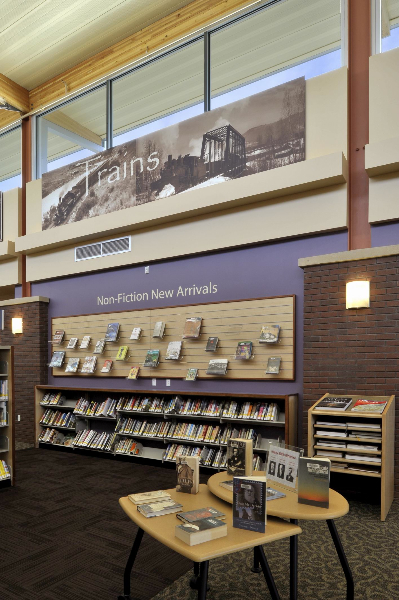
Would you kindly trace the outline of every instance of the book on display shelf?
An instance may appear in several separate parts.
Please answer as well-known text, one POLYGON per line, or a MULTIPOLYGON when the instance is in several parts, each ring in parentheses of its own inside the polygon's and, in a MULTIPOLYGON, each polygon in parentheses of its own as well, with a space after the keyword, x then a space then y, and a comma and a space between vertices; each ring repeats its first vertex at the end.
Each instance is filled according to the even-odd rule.
POLYGON ((3 375, 7 375, 8 373, 8 362, 6 361, 0 361, 0 374, 3 375))
POLYGON ((11 474, 10 469, 5 460, 0 460, 0 480, 4 480, 11 479, 11 474))
POLYGON ((252 475, 253 442, 252 439, 234 439, 230 438, 227 442, 227 472, 231 475, 240 475, 247 476, 252 475))
POLYGON ((169 342, 166 352, 165 356, 165 360, 178 360, 180 357, 181 350, 182 346, 182 342, 180 341, 175 341, 173 342, 169 342))
POLYGON ((238 343, 236 350, 235 357, 236 360, 247 360, 251 358, 252 354, 252 342, 250 341, 243 341, 238 343))
POLYGON ((96 367, 97 361, 97 357, 95 356, 86 356, 84 360, 81 371, 83 373, 87 373, 89 374, 94 373, 96 367))
POLYGON ((382 414, 387 404, 387 401, 374 401, 366 399, 358 399, 354 405, 351 409, 352 412, 362 413, 367 414, 371 413, 382 414))
POLYGON ((344 412, 352 403, 352 397, 327 397, 320 401, 317 406, 314 406, 315 410, 338 411, 344 412))
POLYGON ((0 426, 6 426, 8 425, 7 410, 5 403, 2 405, 0 405, 0 426))
POLYGON ((266 374, 278 374, 280 371, 281 359, 282 361, 281 357, 269 357, 266 370, 266 374))
POLYGON ((266 488, 266 477, 249 476, 251 477, 234 477, 233 482, 233 527, 261 533, 265 533, 266 527, 266 499, 267 495, 266 488))
POLYGON ((209 352, 215 352, 218 346, 219 338, 217 337, 209 337, 207 343, 205 350, 209 352))
POLYGON ((156 517, 178 512, 183 508, 182 504, 176 502, 172 499, 145 504, 141 504, 137 506, 137 510, 147 518, 156 517))
POLYGON ((62 395, 62 392, 57 392, 55 393, 51 392, 47 392, 43 397, 40 403, 42 405, 62 405, 65 400, 65 396, 62 395))
POLYGON ((226 514, 212 507, 206 507, 202 508, 191 510, 193 511, 180 512, 175 516, 182 521, 188 523, 194 523, 199 520, 209 518, 226 519, 226 514))
POLYGON ((107 373, 111 371, 113 363, 113 360, 109 359, 106 359, 104 363, 102 369, 101 367, 101 372, 103 373, 107 373))
POLYGON ((69 358, 68 361, 65 371, 67 373, 76 373, 78 370, 79 365, 80 361, 80 358, 69 358))
POLYGON ((64 339, 65 331, 63 330, 57 330, 54 332, 53 339, 53 344, 55 345, 61 345, 64 339))
POLYGON ((156 491, 146 492, 127 495, 130 501, 137 505, 158 502, 158 501, 171 500, 171 497, 169 493, 163 490, 156 491))
POLYGON ((90 345, 91 341, 91 336, 86 335, 86 336, 83 337, 80 345, 80 349, 88 349, 90 345))
POLYGON ((277 325, 266 325, 262 326, 259 339, 257 340, 261 343, 275 343, 279 341, 280 326, 276 324, 277 325))
POLYGON ((107 330, 104 338, 106 342, 113 342, 117 341, 119 333, 120 324, 118 323, 109 323, 107 326, 107 330))
POLYGON ((381 460, 381 456, 375 456, 367 454, 358 454, 346 453, 344 457, 347 460, 354 460, 359 461, 372 462, 381 465, 382 461, 381 460))
POLYGON ((140 367, 138 366, 132 366, 130 370, 127 378, 133 380, 137 379, 139 375, 140 367))
POLYGON ((141 337, 142 332, 142 328, 140 327, 136 327, 134 328, 133 329, 130 338, 132 340, 139 340, 141 337))
POLYGON ((77 345, 78 341, 78 338, 74 337, 75 338, 70 338, 69 343, 68 341, 67 349, 75 349, 77 345))
POLYGON ((201 327, 202 321, 202 317, 190 317, 186 319, 183 332, 182 339, 195 339, 199 338, 200 334, 201 327))
POLYGON ((58 368, 62 366, 65 358, 65 352, 61 351, 54 351, 52 355, 51 361, 49 365, 50 367, 54 368, 54 367, 58 368))
POLYGON ((157 367, 159 363, 160 354, 160 350, 148 350, 145 358, 144 367, 153 368, 157 367))
POLYGON ((209 361, 208 367, 206 371, 207 374, 212 375, 226 375, 228 366, 228 359, 213 359, 209 361))
POLYGON ((119 440, 115 445, 114 450, 116 454, 122 454, 132 456, 140 456, 143 450, 143 446, 136 441, 129 438, 119 440))
POLYGON ((105 343, 105 339, 101 339, 96 342, 95 348, 93 352, 95 354, 101 354, 104 352, 106 341, 105 343))
POLYGON ((298 502, 302 504, 307 504, 324 508, 329 508, 329 492, 331 461, 327 458, 315 458, 299 457, 298 482, 298 502))
POLYGON ((76 417, 74 413, 70 411, 64 412, 56 410, 48 409, 43 413, 40 423, 41 424, 61 427, 70 428, 74 427, 76 422, 76 417))
POLYGON ((343 452, 324 450, 317 450, 316 452, 316 456, 321 456, 335 458, 344 458, 344 454, 343 452))
POLYGON ((164 336, 165 327, 165 323, 163 321, 159 321, 155 323, 155 324, 153 332, 153 338, 158 338, 162 339, 164 336))
POLYGON ((78 432, 75 437, 73 442, 73 446, 91 449, 94 450, 100 450, 108 452, 112 452, 113 447, 116 439, 116 433, 99 432, 94 430, 89 430, 85 429, 78 432))
POLYGON ((194 381, 197 379, 198 373, 198 369, 196 368, 189 368, 187 372, 186 378, 186 381, 194 381))
POLYGON ((190 546, 192 546, 209 541, 227 536, 227 524, 219 519, 211 518, 199 519, 193 523, 187 523, 175 526, 175 536, 182 541, 190 546))
POLYGON ((129 346, 120 346, 117 353, 115 360, 118 361, 125 361, 127 357, 129 348, 127 347, 129 346))
POLYGON ((177 482, 176 491, 191 494, 197 494, 199 490, 199 457, 194 457, 180 456, 176 458, 176 464, 177 482))
POLYGON ((0 400, 8 400, 8 380, 6 379, 0 379, 0 400))

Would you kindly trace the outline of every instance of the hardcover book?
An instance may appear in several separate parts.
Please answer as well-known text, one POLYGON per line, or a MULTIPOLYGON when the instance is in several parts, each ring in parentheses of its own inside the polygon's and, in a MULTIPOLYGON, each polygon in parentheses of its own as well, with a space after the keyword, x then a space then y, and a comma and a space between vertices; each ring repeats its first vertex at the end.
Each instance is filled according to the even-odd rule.
POLYGON ((91 337, 87 335, 82 338, 82 343, 81 341, 80 349, 87 349, 89 346, 91 341, 91 337))
POLYGON ((123 361, 126 359, 128 352, 128 346, 120 346, 117 354, 116 359, 118 361, 123 361))
POLYGON ((176 341, 174 342, 169 342, 166 353, 165 358, 165 360, 178 360, 180 357, 182 342, 180 341, 176 341))
POLYGON ((216 351, 218 345, 219 339, 218 337, 209 337, 207 343, 205 350, 209 352, 213 352, 216 351))
POLYGON ((252 475, 253 451, 253 439, 231 438, 227 442, 227 473, 236 476, 248 476, 252 475))
POLYGON ((68 361, 65 371, 66 373, 70 372, 73 373, 77 372, 79 366, 80 358, 69 358, 68 361))
POLYGON ((96 346, 95 344, 94 354, 101 354, 104 352, 105 346, 105 339, 100 339, 102 340, 97 341, 96 346))
POLYGON ((342 411, 345 411, 351 405, 352 401, 352 397, 327 397, 320 401, 318 405, 315 408, 315 410, 342 411))
POLYGON ((351 409, 351 411, 361 413, 376 413, 381 414, 384 410, 387 403, 386 401, 375 401, 364 399, 358 399, 354 405, 351 409))
POLYGON ((243 342, 239 342, 237 346, 235 357, 235 359, 242 360, 247 360, 251 358, 252 352, 252 342, 250 341, 245 341, 243 342))
POLYGON ((307 504, 324 508, 329 508, 329 496, 330 468, 331 464, 329 458, 311 458, 301 457, 299 459, 298 482, 298 503, 307 504))
POLYGON ((260 336, 258 341, 261 343, 275 343, 279 340, 280 326, 278 325, 266 325, 262 326, 260 336))
POLYGON ((132 333, 130 337, 131 340, 139 340, 141 336, 142 329, 141 327, 137 327, 132 330, 132 333))
POLYGON ((119 332, 119 327, 120 327, 119 323, 109 323, 107 327, 107 330, 105 336, 105 341, 108 342, 113 342, 117 341, 119 332))
POLYGON ((219 483, 220 486, 229 491, 233 492, 233 479, 229 480, 227 480, 219 483))
POLYGON ((175 516, 179 519, 185 522, 192 523, 202 519, 209 518, 225 519, 226 514, 212 507, 206 507, 204 508, 197 509, 190 511, 184 512, 180 512, 175 516))
POLYGON ((266 488, 266 476, 261 477, 234 477, 233 482, 233 527, 252 531, 260 533, 265 533, 266 525, 266 499, 267 495, 266 488))
POLYGON ((199 338, 202 321, 202 317, 191 317, 186 319, 183 332, 183 339, 194 339, 199 338))
POLYGON ((64 361, 65 356, 65 352, 61 351, 57 351, 53 353, 50 364, 48 365, 51 367, 61 367, 64 361))
POLYGON ((101 370, 102 373, 106 373, 110 372, 112 368, 113 362, 111 359, 106 359, 108 360, 105 360, 104 364, 101 370))
POLYGON ((228 363, 228 359, 213 359, 209 361, 208 367, 206 371, 207 374, 214 375, 225 375, 227 371, 228 363))
POLYGON ((277 482, 292 488, 296 488, 296 481, 298 473, 298 463, 300 455, 298 452, 278 446, 272 446, 271 444, 269 451, 267 469, 267 475, 269 479, 277 482))
POLYGON ((266 374, 278 374, 280 371, 281 357, 269 357, 266 370, 266 374))
POLYGON ((156 338, 163 338, 165 329, 165 323, 161 321, 157 322, 156 321, 153 332, 153 337, 156 338))
POLYGON ((81 371, 83 373, 93 373, 95 370, 96 365, 97 361, 97 357, 95 356, 87 356, 84 361, 81 371))
POLYGON ((227 524, 218 519, 210 518, 198 520, 194 523, 187 523, 175 526, 175 536, 187 544, 191 546, 227 536, 227 524))
POLYGON ((196 368, 189 368, 187 372, 186 379, 186 381, 195 381, 197 378, 198 373, 198 369, 196 368))
POLYGON ((147 367, 154 368, 158 366, 159 362, 160 351, 158 350, 148 350, 147 353, 143 367, 147 367))
POLYGON ((65 333, 65 331, 63 330, 56 330, 53 336, 53 344, 56 345, 60 345, 63 341, 65 333))
POLYGON ((75 349, 76 346, 78 342, 78 338, 70 338, 69 343, 68 341, 67 349, 75 349))
POLYGON ((199 490, 199 456, 178 456, 176 459, 177 482, 176 491, 192 494, 197 494, 199 490))
POLYGON ((140 367, 138 366, 133 366, 130 370, 128 375, 128 379, 137 379, 139 374, 140 367))

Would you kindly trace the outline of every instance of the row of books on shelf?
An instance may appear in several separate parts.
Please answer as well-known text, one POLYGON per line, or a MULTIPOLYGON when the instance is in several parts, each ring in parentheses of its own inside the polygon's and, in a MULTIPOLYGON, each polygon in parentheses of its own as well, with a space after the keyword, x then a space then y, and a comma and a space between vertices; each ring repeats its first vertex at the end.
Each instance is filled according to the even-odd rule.
POLYGON ((110 433, 104 432, 98 432, 94 430, 90 430, 84 429, 77 433, 73 442, 73 446, 99 450, 108 451, 112 451, 116 439, 116 435, 114 432, 110 433))
POLYGON ((134 440, 128 438, 126 439, 120 439, 115 445, 114 450, 116 454, 121 454, 133 456, 138 456, 142 454, 143 446, 138 442, 134 440))
POLYGON ((327 450, 316 450, 316 456, 321 456, 331 458, 331 459, 336 458, 344 458, 349 461, 359 461, 372 462, 381 465, 381 456, 377 456, 366 454, 360 454, 340 452, 327 450))
POLYGON ((357 464, 355 463, 335 462, 333 458, 331 460, 331 469, 340 469, 369 473, 376 473, 381 474, 381 467, 379 466, 357 464))
POLYGON ((7 400, 8 398, 8 380, 6 379, 0 379, 0 400, 7 400))
POLYGON ((8 425, 8 417, 7 408, 5 404, 5 402, 2 406, 0 403, 0 426, 3 427, 8 425))
POLYGON ((350 449, 372 451, 377 451, 381 448, 379 444, 369 444, 360 442, 356 443, 349 443, 338 441, 333 441, 326 439, 327 440, 321 439, 317 439, 317 445, 322 446, 328 447, 334 449, 334 448, 341 449, 350 449))
POLYGON ((10 469, 6 462, 4 460, 0 460, 0 481, 4 480, 11 479, 11 474, 10 469))
POLYGON ((83 416, 92 416, 101 417, 116 418, 116 412, 117 400, 109 398, 102 402, 98 401, 92 401, 82 398, 76 402, 77 403, 73 411, 75 414, 83 416))
POLYGON ((41 404, 44 405, 48 405, 59 406, 63 405, 66 399, 62 392, 49 392, 44 394, 43 398, 41 400, 41 404))
POLYGON ((68 447, 72 447, 75 439, 75 434, 65 434, 61 431, 57 429, 49 428, 44 428, 40 434, 38 440, 39 442, 68 447))
POLYGON ((76 417, 71 411, 65 412, 49 409, 47 409, 44 413, 40 421, 40 424, 53 426, 66 427, 70 428, 75 427, 76 421, 76 417))
MULTIPOLYGON (((223 469, 227 467, 228 454, 227 450, 214 448, 186 446, 183 444, 172 444, 174 443, 168 445, 163 456, 163 459, 169 461, 175 461, 180 457, 198 457, 201 465, 205 466, 223 469)), ((262 460, 259 455, 254 454, 252 458, 252 464, 253 470, 261 470, 263 466, 262 460)))

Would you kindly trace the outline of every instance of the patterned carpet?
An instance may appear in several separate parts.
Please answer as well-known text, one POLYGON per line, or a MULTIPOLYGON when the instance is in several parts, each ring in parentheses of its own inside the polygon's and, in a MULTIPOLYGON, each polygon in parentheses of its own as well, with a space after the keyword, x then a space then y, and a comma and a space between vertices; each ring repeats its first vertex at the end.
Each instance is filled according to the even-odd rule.
MULTIPOLYGON (((123 570, 135 533, 135 527, 118 507, 118 498, 126 493, 173 487, 175 480, 174 470, 129 462, 110 460, 90 455, 43 450, 30 449, 17 452, 18 482, 15 488, 0 491, 0 511, 2 524, 0 532, 0 599, 6 600, 115 600, 122 591, 123 570)), ((379 507, 352 502, 350 515, 336 521, 355 579, 355 600, 397 600, 399 596, 398 543, 399 535, 399 502, 395 503, 385 523, 379 521, 379 507)), ((326 524, 302 522, 303 532, 299 539, 299 600, 345 600, 345 583, 326 524)), ((132 575, 133 600, 196 600, 196 593, 187 588, 192 564, 145 535, 132 575)), ((212 561, 210 567, 208 600, 266 600, 270 597, 263 576, 250 572, 251 553, 245 552, 212 561)), ((282 600, 288 600, 288 541, 284 540, 264 547, 282 600)))

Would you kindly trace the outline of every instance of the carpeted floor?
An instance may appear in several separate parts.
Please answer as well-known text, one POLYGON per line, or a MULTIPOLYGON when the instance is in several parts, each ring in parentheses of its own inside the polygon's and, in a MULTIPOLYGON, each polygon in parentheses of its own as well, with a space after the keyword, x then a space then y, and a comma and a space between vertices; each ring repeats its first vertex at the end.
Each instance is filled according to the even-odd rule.
MULTIPOLYGON (((172 487, 175 481, 174 470, 128 462, 113 461, 89 455, 30 449, 17 452, 18 486, 0 492, 0 512, 2 524, 0 532, 0 600, 115 600, 122 591, 123 568, 135 534, 135 527, 118 507, 118 498, 126 493, 172 487)), ((350 515, 336 521, 354 575, 356 600, 397 600, 399 596, 398 543, 399 535, 399 503, 395 502, 385 523, 379 521, 379 507, 352 502, 350 515)), ((299 600, 345 600, 345 583, 326 524, 322 522, 300 522, 303 532, 299 539, 299 600)), ((132 575, 133 600, 196 600, 196 593, 189 590, 188 581, 192 564, 145 535, 132 575)), ((262 575, 254 574, 249 570, 253 554, 244 552, 212 561, 210 565, 208 600, 267 600, 270 596, 262 575)), ((282 599, 288 600, 289 543, 285 540, 264 547, 282 599)))

